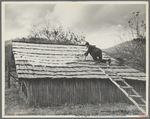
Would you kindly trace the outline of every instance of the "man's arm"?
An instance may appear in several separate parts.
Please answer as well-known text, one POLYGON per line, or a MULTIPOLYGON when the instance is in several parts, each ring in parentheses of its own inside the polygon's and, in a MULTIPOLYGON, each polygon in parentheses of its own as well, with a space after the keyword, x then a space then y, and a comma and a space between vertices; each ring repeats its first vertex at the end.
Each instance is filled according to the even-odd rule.
POLYGON ((89 55, 88 54, 88 51, 84 53, 85 56, 89 55))
POLYGON ((88 49, 84 54, 86 57, 88 54, 89 53, 94 49, 92 48, 96 48, 95 47, 90 45, 88 49))

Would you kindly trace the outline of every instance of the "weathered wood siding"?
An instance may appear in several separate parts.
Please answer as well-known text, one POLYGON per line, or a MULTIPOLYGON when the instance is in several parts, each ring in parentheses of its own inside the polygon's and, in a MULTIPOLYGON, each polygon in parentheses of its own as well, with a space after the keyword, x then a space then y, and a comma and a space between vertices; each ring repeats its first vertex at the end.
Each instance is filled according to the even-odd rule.
MULTIPOLYGON (((108 103, 112 102, 113 103, 124 102, 131 103, 127 97, 108 79, 61 79, 38 79, 34 80, 23 80, 21 81, 26 83, 28 93, 26 101, 30 104, 28 105, 37 104, 41 105, 43 106, 63 104, 66 103, 70 104, 74 104, 97 103, 108 103)), ((134 83, 134 88, 139 90, 142 96, 145 96, 145 89, 143 88, 144 84, 142 82, 140 88, 138 83, 131 82, 134 83)))
POLYGON ((126 82, 132 86, 134 87, 132 88, 140 94, 138 95, 141 95, 145 100, 146 98, 146 81, 138 80, 131 80, 127 79, 126 82))

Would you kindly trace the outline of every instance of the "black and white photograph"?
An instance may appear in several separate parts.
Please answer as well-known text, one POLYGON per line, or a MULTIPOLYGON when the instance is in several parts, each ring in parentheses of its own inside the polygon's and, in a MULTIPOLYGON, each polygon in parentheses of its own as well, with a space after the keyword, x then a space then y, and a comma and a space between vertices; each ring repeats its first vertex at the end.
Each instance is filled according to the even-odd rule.
POLYGON ((38 2, 34 1, 6 2, 2 1, 2 8, 1 16, 2 23, 2 81, 2 118, 47 118, 56 117, 83 118, 92 117, 96 118, 107 117, 149 117, 148 109, 149 105, 148 91, 149 87, 149 36, 149 5, 148 1, 94 1, 48 1, 38 2))

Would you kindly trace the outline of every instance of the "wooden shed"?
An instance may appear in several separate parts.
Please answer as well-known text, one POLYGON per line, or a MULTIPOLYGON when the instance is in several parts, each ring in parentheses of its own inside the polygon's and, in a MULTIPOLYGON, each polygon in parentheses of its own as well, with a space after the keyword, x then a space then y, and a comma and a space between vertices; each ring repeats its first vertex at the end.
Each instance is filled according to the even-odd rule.
MULTIPOLYGON (((97 66, 89 55, 85 61, 83 54, 87 50, 85 46, 66 45, 44 44, 23 43, 17 42, 13 42, 13 51, 18 78, 20 82, 20 93, 25 100, 28 105, 38 104, 43 106, 47 106, 67 103, 72 104, 99 103, 114 102, 112 103, 119 102, 123 102, 132 103, 120 89, 111 81, 105 73, 105 71, 109 71, 109 68, 104 64, 98 65, 97 66), (102 70, 101 67, 107 67, 102 70)), ((112 60, 112 64, 113 70, 118 72, 118 75, 122 76, 130 85, 132 85, 135 90, 145 99, 146 95, 146 79, 145 74, 138 71, 129 67, 121 66, 115 66, 115 59, 111 58, 112 60)), ((103 52, 103 58, 108 58, 108 56, 103 52)))

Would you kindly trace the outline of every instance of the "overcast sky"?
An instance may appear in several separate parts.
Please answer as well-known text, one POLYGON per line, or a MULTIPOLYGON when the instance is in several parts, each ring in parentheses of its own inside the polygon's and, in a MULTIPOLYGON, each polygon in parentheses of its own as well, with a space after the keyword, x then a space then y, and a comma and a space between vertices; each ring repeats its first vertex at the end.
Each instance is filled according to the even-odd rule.
POLYGON ((115 36, 121 33, 118 32, 121 32, 123 27, 128 25, 128 20, 132 17, 132 13, 135 12, 140 12, 140 16, 139 16, 141 20, 145 20, 146 18, 146 5, 144 4, 113 4, 110 2, 108 2, 112 4, 101 4, 101 2, 94 4, 80 3, 74 2, 66 3, 60 3, 62 2, 52 3, 50 2, 45 4, 44 2, 38 4, 37 5, 35 1, 33 5, 33 3, 16 4, 12 3, 4 5, 5 9, 5 40, 8 40, 13 39, 19 37, 27 37, 29 34, 29 30, 32 26, 36 24, 40 24, 45 20, 50 20, 51 23, 53 27, 61 25, 65 27, 68 27, 74 30, 81 32, 83 31, 86 36, 86 41, 101 48, 107 48, 112 46, 116 44, 115 42, 119 43, 120 39, 115 36))

